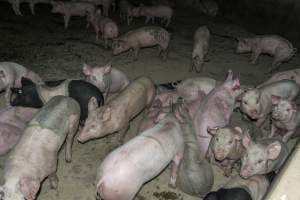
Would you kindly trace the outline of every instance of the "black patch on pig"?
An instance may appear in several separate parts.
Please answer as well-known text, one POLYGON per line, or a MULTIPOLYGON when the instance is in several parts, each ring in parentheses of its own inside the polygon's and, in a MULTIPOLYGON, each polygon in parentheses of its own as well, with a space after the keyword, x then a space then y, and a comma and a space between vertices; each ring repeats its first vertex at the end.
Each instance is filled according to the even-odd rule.
POLYGON ((266 173, 266 176, 270 183, 273 181, 276 175, 276 174, 273 170, 271 173, 270 171, 267 175, 266 173))
POLYGON ((178 84, 182 82, 182 80, 178 80, 176 81, 175 81, 167 83, 163 83, 156 85, 159 87, 166 88, 164 89, 171 90, 175 90, 178 84))
POLYGON ((226 189, 222 188, 215 192, 211 192, 206 195, 203 200, 252 200, 251 195, 245 190, 241 188, 236 188, 226 189))

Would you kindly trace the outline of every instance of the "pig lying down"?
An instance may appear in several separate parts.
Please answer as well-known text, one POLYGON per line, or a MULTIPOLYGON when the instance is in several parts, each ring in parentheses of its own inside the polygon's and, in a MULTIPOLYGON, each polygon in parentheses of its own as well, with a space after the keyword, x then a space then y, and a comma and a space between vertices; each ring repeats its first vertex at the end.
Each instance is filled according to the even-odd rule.
POLYGON ((66 139, 66 161, 71 162, 71 150, 73 139, 79 124, 80 110, 79 104, 74 100, 72 98, 60 96, 56 96, 49 101, 35 116, 31 121, 25 130, 23 135, 9 156, 5 163, 4 176, 5 183, 0 188, 1 199, 10 200, 32 200, 36 199, 41 183, 48 176, 53 187, 57 185, 57 181, 56 173, 58 153, 66 139))

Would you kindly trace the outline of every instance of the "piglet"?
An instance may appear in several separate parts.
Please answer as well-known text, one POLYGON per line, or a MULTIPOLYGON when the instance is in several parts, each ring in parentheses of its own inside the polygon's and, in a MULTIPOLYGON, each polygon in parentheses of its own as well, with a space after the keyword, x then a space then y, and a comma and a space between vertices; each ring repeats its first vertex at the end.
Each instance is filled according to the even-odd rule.
POLYGON ((287 62, 288 61, 294 56, 297 51, 297 49, 293 47, 292 43, 290 42, 286 39, 278 35, 260 35, 258 36, 251 37, 245 38, 238 38, 238 43, 236 51, 238 53, 243 53, 252 52, 251 59, 251 64, 255 64, 258 58, 261 53, 265 53, 271 55, 273 58, 274 56, 273 60, 272 65, 268 72, 271 72, 279 67, 283 62, 287 62))
POLYGON ((97 66, 91 67, 90 65, 84 64, 82 69, 83 73, 85 76, 85 80, 94 85, 104 94, 104 98, 107 99, 108 95, 114 93, 118 93, 128 86, 130 82, 126 74, 118 69, 111 66, 111 64, 107 64, 103 66, 97 66))
POLYGON ((211 135, 208 132, 208 127, 224 127, 229 123, 230 117, 233 111, 235 104, 236 97, 241 93, 240 87, 240 83, 238 78, 233 79, 233 73, 229 69, 227 77, 224 83, 216 87, 205 97, 198 110, 197 110, 193 119, 193 123, 195 127, 197 140, 200 147, 200 152, 205 155, 207 151, 211 139, 211 135))
POLYGON ((43 84, 43 82, 39 75, 30 70, 29 70, 21 65, 18 64, 13 62, 0 62, 0 90, 5 90, 5 95, 6 105, 10 105, 11 92, 11 88, 19 88, 22 86, 21 81, 22 77, 25 77, 31 80, 36 84, 38 85, 43 84))
POLYGON ((255 142, 253 141, 248 133, 246 133, 243 138, 243 146, 247 149, 243 156, 241 160, 241 168, 240 175, 244 178, 248 178, 254 175, 261 174, 267 174, 273 171, 278 172, 284 163, 287 158, 289 154, 288 149, 286 144, 277 139, 273 138, 262 139, 262 140, 255 142))
POLYGON ((235 163, 240 160, 243 155, 245 151, 245 149, 242 144, 243 132, 243 130, 239 127, 227 127, 221 128, 217 127, 213 128, 208 127, 208 132, 213 136, 210 142, 209 148, 207 152, 206 156, 208 160, 213 161, 223 168, 225 177, 226 176, 230 176, 235 163))
POLYGON ((102 137, 117 131, 122 131, 121 138, 124 137, 126 132, 129 127, 129 122, 146 107, 150 107, 151 104, 155 96, 155 87, 152 80, 147 77, 140 77, 135 80, 129 85, 120 93, 111 100, 105 105, 98 108, 98 107, 94 98, 90 99, 88 107, 88 117, 86 121, 85 125, 78 135, 77 140, 80 142, 85 142, 91 139, 96 138, 102 137))
POLYGON ((239 176, 240 175, 235 175, 237 176, 232 177, 224 186, 217 191, 215 192, 211 192, 208 194, 206 196, 203 200, 263 200, 269 186, 269 182, 267 178, 265 176, 261 175, 257 175, 247 178, 249 179, 244 179, 239 176))
POLYGON ((171 112, 171 114, 162 113, 166 116, 152 128, 148 129, 118 148, 111 152, 102 162, 97 171, 96 185, 96 191, 98 198, 108 200, 132 200, 144 183, 145 183, 157 176, 172 160, 173 162, 170 184, 175 187, 178 167, 183 154, 183 150, 184 146, 183 142, 181 129, 179 123, 171 112))
POLYGON ((194 35, 194 44, 192 54, 192 63, 191 67, 189 71, 193 71, 194 68, 195 70, 195 71, 199 73, 200 72, 203 70, 203 65, 205 61, 205 58, 208 53, 210 40, 210 32, 206 26, 200 26, 196 31, 194 35))
POLYGON ((300 124, 300 113, 297 106, 295 102, 284 99, 280 98, 282 97, 272 95, 272 105, 273 103, 272 112, 272 120, 271 133, 271 137, 273 137, 278 129, 283 131, 279 134, 283 135, 282 140, 282 141, 286 143, 293 136, 300 136, 297 132, 298 128, 300 124))
POLYGON ((71 149, 74 136, 78 127, 80 113, 80 109, 79 105, 76 101, 69 97, 57 96, 50 100, 34 117, 30 122, 23 134, 23 135, 9 156, 5 163, 4 176, 5 183, 0 188, 0 192, 2 199, 9 200, 32 200, 36 199, 41 183, 45 178, 49 177, 52 187, 57 186, 57 178, 56 173, 58 153, 66 139, 66 161, 71 162, 71 149))

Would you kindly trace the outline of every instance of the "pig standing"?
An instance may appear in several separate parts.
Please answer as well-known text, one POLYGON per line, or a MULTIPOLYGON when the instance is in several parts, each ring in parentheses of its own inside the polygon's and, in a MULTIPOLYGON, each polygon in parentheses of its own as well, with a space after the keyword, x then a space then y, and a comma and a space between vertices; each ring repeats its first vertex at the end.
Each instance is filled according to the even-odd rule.
POLYGON ((161 55, 163 59, 167 59, 167 51, 170 39, 170 35, 168 31, 160 27, 150 26, 144 26, 146 27, 142 27, 135 30, 130 31, 116 39, 113 45, 113 55, 117 55, 123 52, 133 49, 134 57, 136 61, 138 58, 139 51, 141 47, 151 47, 157 45, 158 45, 159 49, 159 55, 161 55))
POLYGON ((184 152, 182 160, 179 168, 177 180, 176 184, 178 188, 187 193, 194 196, 203 197, 206 193, 210 191, 213 185, 214 180, 214 176, 213 171, 211 166, 205 158, 204 154, 199 153, 199 147, 195 135, 195 131, 191 117, 189 116, 188 109, 183 106, 179 106, 175 111, 175 115, 180 122, 181 129, 183 133, 184 145, 184 152))
POLYGON ((273 171, 278 172, 288 156, 289 153, 286 144, 274 138, 263 139, 257 142, 252 141, 250 135, 246 133, 243 138, 243 146, 247 149, 243 156, 241 160, 241 168, 240 175, 244 178, 248 178, 254 175, 261 174, 266 174, 273 171))
POLYGON ((11 92, 11 88, 18 88, 22 87, 21 80, 22 77, 25 77, 31 80, 36 84, 41 85, 39 84, 43 84, 43 82, 39 75, 30 70, 29 70, 22 66, 16 63, 12 62, 0 62, 0 90, 5 90, 5 95, 6 105, 10 105, 11 92))
POLYGON ((294 56, 297 51, 297 49, 293 47, 293 45, 286 39, 280 36, 276 35, 261 35, 259 36, 252 37, 246 38, 238 38, 238 45, 236 51, 238 53, 243 53, 252 52, 251 59, 251 64, 255 64, 258 58, 261 53, 265 53, 270 55, 274 57, 273 60, 272 65, 268 72, 271 72, 279 67, 283 62, 287 62, 288 61, 294 56))
POLYGON ((263 200, 264 197, 267 191, 269 186, 269 182, 267 178, 265 176, 261 175, 257 175, 247 178, 249 179, 244 179, 239 176, 239 175, 235 175, 237 176, 232 177, 224 186, 217 191, 215 192, 211 192, 203 199, 206 200, 263 200))
POLYGON ((131 15, 132 9, 135 7, 127 0, 121 0, 119 4, 120 12, 120 17, 124 20, 126 20, 128 25, 130 25, 131 22, 133 18, 132 17, 132 13, 131 15))
POLYGON ((194 67, 196 69, 194 70, 198 73, 202 71, 203 69, 203 65, 205 61, 205 58, 208 53, 209 47, 210 37, 210 33, 207 27, 205 26, 200 26, 196 31, 194 35, 194 44, 192 54, 192 64, 190 70, 192 72, 194 67))
POLYGON ((283 134, 282 140, 285 144, 292 136, 299 136, 299 133, 297 133, 298 128, 300 124, 300 113, 295 102, 283 99, 277 96, 272 96, 272 105, 273 103, 272 112, 272 120, 271 133, 271 137, 273 137, 278 129, 284 130, 283 131, 282 136, 283 134))
POLYGON ((236 97, 240 94, 240 83, 238 78, 233 79, 233 74, 231 70, 229 70, 228 75, 224 83, 218 86, 211 91, 204 99, 199 108, 196 112, 193 121, 195 127, 197 140, 200 147, 200 152, 205 155, 207 151, 211 139, 211 135, 208 132, 208 127, 223 127, 227 125, 229 121, 235 105, 235 101, 236 97))
POLYGON ((129 127, 129 121, 133 118, 138 114, 146 107, 150 106, 155 96, 155 87, 151 79, 144 77, 138 78, 129 85, 120 93, 114 98, 105 105, 99 108, 96 103, 94 98, 91 98, 88 108, 88 117, 84 127, 80 132, 77 138, 78 142, 85 142, 91 139, 96 138, 102 137, 117 131, 124 131, 121 135, 121 141, 129 127))
POLYGON ((166 117, 159 122, 154 127, 143 132, 122 146, 116 149, 107 156, 98 168, 96 182, 97 183, 96 190, 97 195, 102 199, 109 200, 132 200, 142 186, 144 184, 156 176, 172 161, 173 161, 170 184, 175 187, 177 172, 183 153, 184 144, 183 143, 182 134, 180 126, 173 114, 164 114, 166 117))
POLYGON ((96 7, 95 5, 90 3, 84 2, 75 2, 51 1, 51 3, 53 7, 51 11, 53 13, 59 13, 63 15, 64 17, 64 25, 65 29, 67 29, 71 17, 74 16, 78 16, 82 17, 86 16, 87 18, 87 27, 89 27, 89 18, 95 13, 96 7))
POLYGON ((232 169, 237 161, 240 160, 243 155, 245 151, 245 149, 242 144, 243 132, 241 128, 239 127, 227 127, 221 128, 215 127, 217 128, 208 128, 208 132, 213 136, 210 142, 209 148, 207 152, 206 156, 208 160, 216 162, 219 166, 223 168, 225 177, 226 176, 230 176, 232 172, 232 169))
POLYGON ((98 66, 92 67, 86 64, 84 64, 82 70, 86 81, 93 84, 94 85, 104 94, 105 99, 107 99, 108 95, 109 94, 116 93, 120 92, 128 86, 130 82, 126 74, 116 68, 112 68, 111 64, 107 64, 103 66, 98 66))
POLYGON ((10 200, 35 200, 39 190, 41 182, 48 176, 51 181, 51 185, 54 187, 57 181, 56 173, 58 152, 66 139, 66 161, 71 162, 71 149, 74 136, 78 127, 80 112, 80 107, 76 101, 69 97, 57 96, 50 100, 35 116, 31 121, 25 130, 23 135, 8 158, 5 164, 4 175, 5 183, 0 188, 1 199, 10 200))
POLYGON ((212 17, 216 17, 216 16, 218 13, 219 7, 216 1, 212 0, 198 0, 199 4, 199 7, 200 9, 203 13, 212 17))
POLYGON ((75 2, 88 2, 93 4, 97 6, 100 6, 101 5, 103 9, 104 15, 104 16, 108 16, 110 7, 113 6, 115 7, 115 0, 72 0, 75 2))
POLYGON ((279 96, 285 99, 292 100, 296 98, 299 92, 300 87, 295 81, 289 80, 281 80, 259 88, 251 89, 242 94, 239 99, 241 101, 240 108, 241 111, 246 114, 252 119, 257 121, 255 122, 258 127, 261 127, 266 119, 266 118, 270 113, 272 109, 272 103, 271 96, 274 95, 279 96))

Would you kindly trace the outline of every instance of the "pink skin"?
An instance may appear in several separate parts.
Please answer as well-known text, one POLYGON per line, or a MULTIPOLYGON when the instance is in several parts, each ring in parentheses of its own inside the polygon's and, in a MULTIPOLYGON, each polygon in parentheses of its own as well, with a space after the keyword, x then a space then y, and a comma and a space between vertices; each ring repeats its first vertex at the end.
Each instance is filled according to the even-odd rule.
POLYGON ((107 64, 103 66, 96 66, 92 67, 86 64, 84 64, 82 69, 83 73, 85 76, 85 80, 91 83, 97 87, 104 95, 104 96, 106 100, 109 94, 118 93, 125 89, 129 84, 130 82, 126 74, 116 68, 112 68, 111 64, 107 64))
POLYGON ((135 80, 113 99, 105 105, 98 108, 98 106, 95 98, 91 98, 88 107, 88 117, 85 123, 85 125, 79 133, 77 140, 80 142, 85 142, 91 139, 96 138, 102 137, 117 131, 122 131, 121 138, 122 141, 128 128, 130 120, 134 118, 138 114, 145 108, 150 106, 155 96, 155 87, 151 79, 144 77, 140 77, 135 80))
POLYGON ((142 186, 142 185, 155 177, 173 160, 171 175, 170 185, 175 186, 177 175, 177 171, 183 154, 184 146, 180 124, 172 114, 169 114, 154 127, 145 131, 122 146, 116 149, 105 158, 98 169, 96 183, 97 181, 96 193, 101 199, 110 200, 132 200, 142 186))
POLYGON ((207 152, 211 138, 211 135, 207 132, 208 127, 223 127, 229 123, 229 120, 232 113, 235 105, 235 101, 236 97, 240 94, 240 85, 239 78, 233 79, 233 73, 229 69, 227 78, 223 84, 219 86, 214 89, 204 98, 203 102, 200 106, 194 117, 193 122, 196 131, 196 135, 198 143, 200 147, 200 151, 204 154, 207 152))
POLYGON ((143 27, 130 31, 116 39, 114 43, 113 44, 113 55, 117 55, 121 53, 129 50, 133 50, 134 55, 134 59, 137 61, 140 48, 146 47, 150 47, 158 45, 159 49, 159 53, 162 57, 164 59, 168 58, 167 57, 167 49, 169 44, 170 38, 170 34, 164 29, 160 27, 150 26, 145 26, 147 27, 143 27))
POLYGON ((52 1, 51 3, 53 7, 51 11, 53 13, 59 13, 63 15, 64 16, 64 20, 65 26, 64 24, 65 29, 68 29, 69 21, 72 16, 80 16, 82 17, 87 16, 87 27, 89 27, 89 18, 95 13, 96 7, 94 4, 82 2, 68 2, 56 1, 58 2, 52 1))
POLYGON ((234 165, 242 156, 245 150, 245 149, 242 145, 243 132, 241 128, 239 127, 229 127, 221 128, 215 127, 217 128, 208 128, 208 131, 213 137, 210 142, 209 149, 207 152, 206 156, 210 161, 215 163, 219 166, 224 170, 224 175, 228 177, 229 176, 231 175, 232 169, 234 165))
POLYGON ((283 99, 277 96, 272 95, 272 105, 273 103, 272 112, 272 117, 271 138, 275 135, 278 129, 282 130, 280 133, 282 136, 283 134, 282 141, 286 143, 291 137, 300 135, 297 132, 298 128, 300 124, 300 114, 297 106, 295 102, 283 99))
POLYGON ((32 81, 38 85, 44 84, 41 78, 35 73, 16 63, 10 62, 0 62, 0 90, 5 90, 5 96, 6 104, 10 106, 10 102, 11 92, 10 88, 19 88, 22 86, 21 83, 21 78, 24 77, 31 79, 32 81))
POLYGON ((265 53, 270 55, 274 58, 273 61, 272 66, 269 70, 268 72, 271 72, 279 67, 283 62, 287 62, 288 61, 293 57, 297 50, 293 46, 289 41, 282 37, 277 35, 260 35, 262 36, 257 36, 249 38, 241 38, 237 39, 239 40, 236 52, 239 53, 243 53, 252 52, 251 59, 251 64, 255 64, 258 58, 261 53, 265 53))
POLYGON ((155 97, 154 101, 155 103, 155 100, 158 100, 163 104, 160 106, 165 107, 169 106, 173 103, 176 103, 179 97, 178 93, 175 91, 161 91, 163 92, 159 92, 155 97))
POLYGON ((205 61, 205 57, 207 56, 209 48, 210 38, 210 33, 207 27, 206 26, 202 26, 197 29, 194 35, 194 43, 192 55, 192 62, 193 62, 189 71, 193 71, 193 67, 195 70, 195 71, 199 73, 200 72, 203 70, 203 65, 205 61))

